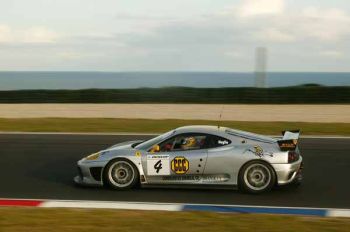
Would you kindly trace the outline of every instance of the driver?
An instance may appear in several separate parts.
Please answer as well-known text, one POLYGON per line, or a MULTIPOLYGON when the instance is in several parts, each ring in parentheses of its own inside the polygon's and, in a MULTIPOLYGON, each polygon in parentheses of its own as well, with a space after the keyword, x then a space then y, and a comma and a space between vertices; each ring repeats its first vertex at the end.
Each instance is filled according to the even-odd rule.
POLYGON ((197 147, 197 140, 193 137, 189 137, 184 139, 183 139, 181 147, 183 147, 181 148, 185 150, 189 149, 192 149, 197 147))

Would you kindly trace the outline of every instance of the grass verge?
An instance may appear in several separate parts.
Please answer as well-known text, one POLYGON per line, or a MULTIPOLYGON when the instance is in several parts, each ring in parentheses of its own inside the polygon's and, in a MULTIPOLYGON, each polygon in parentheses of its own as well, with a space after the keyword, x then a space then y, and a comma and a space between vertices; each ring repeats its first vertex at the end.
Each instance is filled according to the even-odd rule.
MULTIPOLYGON (((213 121, 199 120, 179 120, 175 119, 159 120, 135 119, 123 119, 101 118, 36 118, 6 119, 0 118, 0 131, 42 132, 134 132, 155 133, 164 132, 185 125, 217 125, 217 122, 213 121)), ((301 129, 303 135, 350 135, 350 123, 317 123, 295 122, 256 122, 234 121, 223 121, 219 123, 223 126, 264 134, 280 135, 281 131, 287 129, 301 129)))
POLYGON ((257 231, 261 232, 268 231, 300 232, 313 231, 347 231, 350 227, 350 218, 327 218, 273 215, 233 214, 198 212, 172 212, 142 211, 99 210, 89 209, 62 209, 16 208, 0 208, 0 231, 9 232, 34 231, 53 231, 125 231, 160 231, 164 232, 171 231, 202 232, 211 231, 257 231))

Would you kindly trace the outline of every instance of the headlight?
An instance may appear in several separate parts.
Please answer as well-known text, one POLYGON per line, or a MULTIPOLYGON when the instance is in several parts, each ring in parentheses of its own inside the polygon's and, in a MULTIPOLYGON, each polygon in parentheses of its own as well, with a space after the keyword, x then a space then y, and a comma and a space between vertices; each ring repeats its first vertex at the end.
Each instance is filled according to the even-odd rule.
POLYGON ((93 154, 92 154, 86 157, 85 156, 85 160, 95 160, 99 158, 101 154, 102 153, 98 152, 93 154))

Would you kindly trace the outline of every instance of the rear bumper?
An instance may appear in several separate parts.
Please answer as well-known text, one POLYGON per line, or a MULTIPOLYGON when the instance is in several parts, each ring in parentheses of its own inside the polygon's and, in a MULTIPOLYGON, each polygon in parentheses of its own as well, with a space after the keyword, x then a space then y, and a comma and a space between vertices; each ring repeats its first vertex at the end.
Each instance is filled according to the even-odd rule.
POLYGON ((287 164, 272 164, 273 167, 276 173, 277 179, 277 185, 284 185, 297 182, 299 184, 302 180, 302 174, 303 164, 301 155, 299 160, 293 163, 287 164))

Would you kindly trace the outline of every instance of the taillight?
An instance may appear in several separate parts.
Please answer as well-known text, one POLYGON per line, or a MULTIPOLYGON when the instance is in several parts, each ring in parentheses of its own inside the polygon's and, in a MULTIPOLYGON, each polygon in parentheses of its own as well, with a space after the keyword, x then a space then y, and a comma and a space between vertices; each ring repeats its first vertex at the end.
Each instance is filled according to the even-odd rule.
POLYGON ((292 163, 298 160, 299 160, 299 153, 298 153, 295 151, 289 151, 288 154, 288 163, 292 163))

